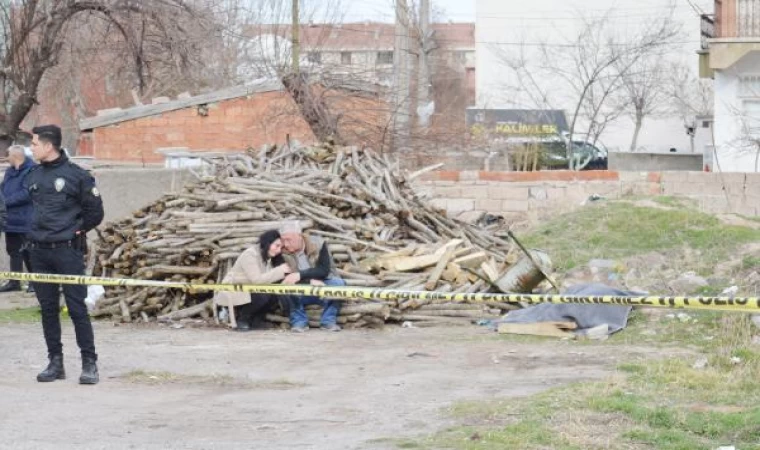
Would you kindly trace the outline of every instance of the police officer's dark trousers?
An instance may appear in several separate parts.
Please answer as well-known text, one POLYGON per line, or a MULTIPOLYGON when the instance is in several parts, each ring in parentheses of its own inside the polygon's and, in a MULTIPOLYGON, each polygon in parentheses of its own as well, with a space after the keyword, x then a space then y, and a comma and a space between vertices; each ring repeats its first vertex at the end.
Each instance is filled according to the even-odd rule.
MULTIPOLYGON (((32 245, 30 249, 32 267, 36 273, 70 275, 83 275, 85 270, 83 251, 69 246, 57 248, 44 248, 44 243, 39 246, 32 245)), ((93 329, 84 300, 87 295, 87 287, 83 285, 63 285, 63 291, 69 314, 74 325, 77 342, 83 359, 89 358, 96 360, 93 329)), ((34 283, 36 294, 41 307, 43 330, 49 356, 62 354, 60 315, 60 285, 48 283, 34 283)))

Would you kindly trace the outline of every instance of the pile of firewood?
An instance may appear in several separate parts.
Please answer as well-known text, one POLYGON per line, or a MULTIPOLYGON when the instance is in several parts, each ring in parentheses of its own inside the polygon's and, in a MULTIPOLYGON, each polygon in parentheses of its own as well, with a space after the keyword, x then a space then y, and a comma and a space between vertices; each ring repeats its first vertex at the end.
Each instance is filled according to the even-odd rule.
MULTIPOLYGON (((304 147, 267 148, 242 155, 208 159, 202 171, 193 171, 197 179, 180 193, 167 195, 123 220, 100 227, 93 273, 102 276, 201 283, 219 283, 241 252, 256 244, 260 233, 277 227, 285 220, 299 220, 306 233, 319 236, 328 242, 340 275, 350 286, 378 287, 472 293, 490 291, 517 257, 517 251, 504 239, 476 226, 453 220, 431 205, 410 186, 415 174, 404 174, 387 157, 355 148, 304 147)), ((169 320, 196 317, 209 318, 213 311, 211 294, 168 289, 111 287, 91 314, 123 321, 169 320)), ((345 303, 339 321, 348 328, 382 326, 386 321, 413 322, 422 325, 468 321, 474 318, 496 316, 513 307, 508 304, 478 305, 402 301, 394 302, 345 303)), ((285 313, 277 311, 268 318, 287 327, 285 313)))

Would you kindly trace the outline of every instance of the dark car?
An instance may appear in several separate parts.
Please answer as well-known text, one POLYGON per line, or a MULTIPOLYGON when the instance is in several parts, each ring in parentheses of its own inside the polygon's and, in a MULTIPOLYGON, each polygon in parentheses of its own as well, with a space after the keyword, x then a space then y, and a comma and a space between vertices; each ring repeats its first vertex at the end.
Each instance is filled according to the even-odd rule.
MULTIPOLYGON (((580 170, 607 170, 608 166, 608 155, 606 150, 603 150, 590 143, 581 141, 574 141, 573 150, 573 158, 580 164, 587 162, 580 170)), ((564 141, 558 141, 543 143, 544 150, 542 156, 542 168, 549 170, 560 170, 569 169, 566 145, 564 141)))

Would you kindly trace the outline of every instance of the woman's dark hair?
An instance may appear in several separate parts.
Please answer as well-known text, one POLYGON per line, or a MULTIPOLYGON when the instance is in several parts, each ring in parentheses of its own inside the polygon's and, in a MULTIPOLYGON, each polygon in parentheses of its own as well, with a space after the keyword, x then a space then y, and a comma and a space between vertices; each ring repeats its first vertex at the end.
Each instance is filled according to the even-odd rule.
POLYGON ((271 261, 273 266, 277 266, 284 263, 284 259, 281 254, 273 258, 270 257, 268 253, 271 245, 273 243, 281 237, 278 230, 270 230, 265 232, 260 236, 259 241, 260 253, 263 260, 266 263, 271 261))

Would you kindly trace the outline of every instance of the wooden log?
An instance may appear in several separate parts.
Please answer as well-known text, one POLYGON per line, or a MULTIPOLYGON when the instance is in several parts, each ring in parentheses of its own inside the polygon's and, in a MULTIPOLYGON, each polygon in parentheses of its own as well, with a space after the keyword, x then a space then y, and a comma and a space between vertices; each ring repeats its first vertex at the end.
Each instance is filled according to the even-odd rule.
POLYGON ((447 248, 446 252, 444 254, 437 263, 435 267, 431 272, 429 277, 425 285, 425 289, 431 291, 435 289, 442 274, 449 262, 453 257, 456 251, 456 247, 452 246, 447 248))
POLYGON ((380 317, 387 318, 390 314, 390 307, 384 303, 359 303, 357 304, 350 304, 344 305, 341 309, 341 314, 348 315, 356 314, 375 315, 380 317))
POLYGON ((437 316, 420 313, 418 314, 403 314, 399 316, 393 320, 400 321, 426 321, 444 323, 453 323, 462 322, 469 323, 472 319, 468 317, 455 317, 437 316))
POLYGON ((203 311, 209 309, 212 305, 212 300, 206 300, 206 301, 188 308, 178 310, 158 317, 158 321, 173 321, 182 319, 189 318, 199 315, 203 311))
POLYGON ((539 322, 537 323, 499 323, 497 330, 499 334, 512 334, 542 336, 565 338, 572 338, 576 335, 563 330, 571 330, 576 328, 575 322, 539 322))
POLYGON ((418 308, 420 311, 433 310, 453 311, 458 310, 467 311, 465 310, 483 311, 483 306, 478 304, 456 303, 443 303, 441 304, 425 305, 418 308))
POLYGON ((485 251, 481 251, 473 254, 462 257, 454 260, 454 263, 458 264, 460 267, 464 267, 472 269, 476 268, 486 261, 488 257, 485 251))
POLYGON ((498 302, 488 301, 490 302, 485 302, 485 306, 486 305, 492 308, 496 308, 505 311, 509 311, 521 309, 521 306, 517 303, 508 303, 498 302))
POLYGON ((420 311, 420 313, 428 316, 432 316, 439 317, 437 316, 450 317, 461 317, 478 318, 487 317, 491 315, 481 309, 479 310, 456 310, 428 310, 420 311))

